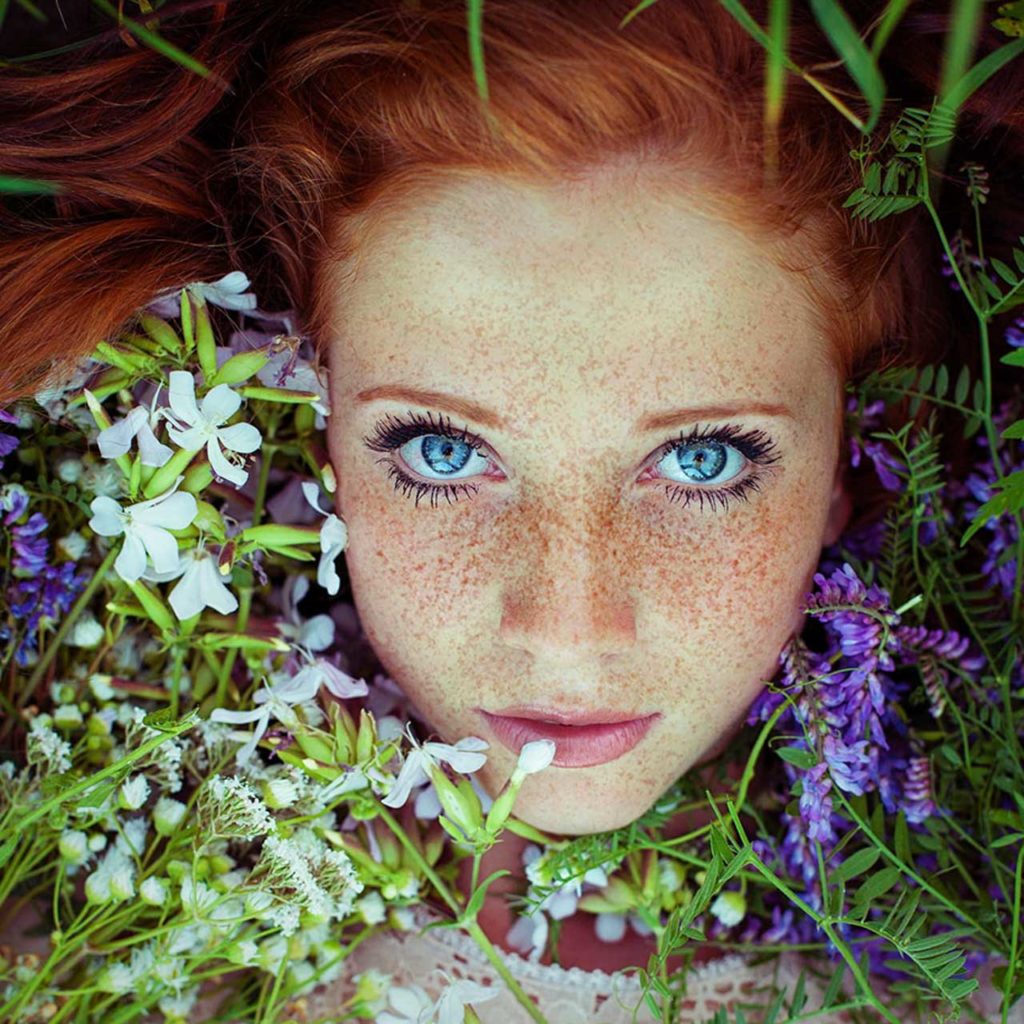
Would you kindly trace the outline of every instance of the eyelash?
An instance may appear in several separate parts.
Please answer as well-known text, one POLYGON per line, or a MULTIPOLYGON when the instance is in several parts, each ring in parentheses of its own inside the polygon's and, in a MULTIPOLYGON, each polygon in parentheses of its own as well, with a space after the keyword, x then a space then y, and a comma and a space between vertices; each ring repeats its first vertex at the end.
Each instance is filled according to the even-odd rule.
MULTIPOLYGON (((375 425, 375 434, 362 439, 371 450, 383 452, 394 451, 413 439, 430 434, 461 442, 482 453, 487 447, 483 439, 465 427, 459 430, 453 428, 449 417, 441 415, 435 423, 433 413, 421 414, 410 411, 408 420, 389 414, 375 425)), ((656 452, 655 464, 678 447, 700 441, 710 440, 734 447, 753 465, 768 466, 779 461, 775 444, 763 430, 745 430, 733 424, 720 426, 695 427, 664 443, 656 452)), ((713 509, 716 503, 726 510, 731 500, 749 501, 752 493, 759 491, 762 473, 753 472, 735 482, 718 488, 689 487, 671 482, 665 489, 670 502, 682 499, 684 508, 693 500, 698 500, 702 512, 706 498, 713 509)), ((392 459, 380 459, 395 482, 395 490, 402 488, 404 496, 416 489, 416 507, 423 495, 429 495, 432 507, 436 507, 439 496, 443 495, 450 504, 453 494, 458 501, 458 491, 475 494, 478 484, 438 484, 417 480, 409 476, 392 459)))

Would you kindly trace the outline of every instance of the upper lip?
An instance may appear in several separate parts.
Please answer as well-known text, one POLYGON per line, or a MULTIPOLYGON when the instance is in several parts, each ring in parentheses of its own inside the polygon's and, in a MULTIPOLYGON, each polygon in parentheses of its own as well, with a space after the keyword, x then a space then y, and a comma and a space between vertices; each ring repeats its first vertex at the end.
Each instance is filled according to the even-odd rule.
POLYGON ((603 724, 617 724, 650 717, 650 714, 618 711, 611 709, 597 709, 589 711, 567 711, 556 708, 536 705, 517 705, 504 708, 497 711, 484 712, 502 717, 529 719, 570 726, 583 726, 603 724))

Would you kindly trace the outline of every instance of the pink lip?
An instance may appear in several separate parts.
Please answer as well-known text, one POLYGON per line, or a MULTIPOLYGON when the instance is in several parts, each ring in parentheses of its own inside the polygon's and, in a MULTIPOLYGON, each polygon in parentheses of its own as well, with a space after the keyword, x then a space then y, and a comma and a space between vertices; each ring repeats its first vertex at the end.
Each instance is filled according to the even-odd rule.
POLYGON ((548 739, 556 743, 556 754, 552 763, 561 767, 587 767, 603 764, 619 758, 639 744, 660 714, 656 713, 637 718, 610 711, 578 713, 562 712, 534 707, 505 708, 501 715, 478 709, 500 742, 516 754, 526 742, 548 739))

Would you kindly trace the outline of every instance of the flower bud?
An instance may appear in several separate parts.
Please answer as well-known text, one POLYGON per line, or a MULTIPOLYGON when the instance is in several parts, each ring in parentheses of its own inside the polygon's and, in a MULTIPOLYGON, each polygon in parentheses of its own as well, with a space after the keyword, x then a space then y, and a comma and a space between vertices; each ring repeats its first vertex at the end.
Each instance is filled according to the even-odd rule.
POLYGON ((297 801, 299 795, 297 788, 291 780, 284 778, 275 778, 264 782, 261 787, 264 800, 269 808, 274 810, 288 808, 297 801))
POLYGON ((144 804, 149 795, 150 787, 144 775, 136 775, 122 784, 118 793, 118 806, 126 810, 137 810, 144 804))
POLYGON ((155 876, 150 876, 141 883, 139 890, 139 894, 142 900, 147 903, 154 906, 161 906, 165 903, 168 891, 166 883, 161 879, 155 876))
POLYGON ((169 836, 173 834, 181 823, 185 815, 187 808, 184 803, 169 797, 161 796, 154 807, 152 815, 155 828, 160 835, 169 836))
POLYGON ((742 893, 733 891, 721 892, 709 909, 712 915, 718 919, 724 926, 731 927, 740 923, 746 915, 746 901, 742 893))
POLYGON ((72 864, 82 864, 89 856, 88 844, 88 835, 82 830, 68 830, 62 833, 58 845, 60 855, 72 864))

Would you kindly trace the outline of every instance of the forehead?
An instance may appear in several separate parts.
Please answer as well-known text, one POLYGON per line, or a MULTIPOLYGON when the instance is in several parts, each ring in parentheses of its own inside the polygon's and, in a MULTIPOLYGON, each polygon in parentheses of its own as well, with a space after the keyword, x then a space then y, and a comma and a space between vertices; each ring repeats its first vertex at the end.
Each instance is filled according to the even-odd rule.
POLYGON ((618 379, 632 389, 638 380, 662 378, 660 389, 685 387, 688 394, 707 389, 716 397, 733 398, 744 391, 771 400, 773 386, 784 385, 789 396, 810 364, 826 366, 825 342, 812 306, 795 275, 778 267, 758 235, 699 212, 699 197, 631 173, 611 172, 578 180, 538 185, 480 173, 443 178, 370 221, 343 285, 335 288, 332 322, 342 375, 372 376, 384 361, 389 371, 428 374, 434 361, 448 378, 467 358, 528 384, 539 373, 606 386, 618 379))

